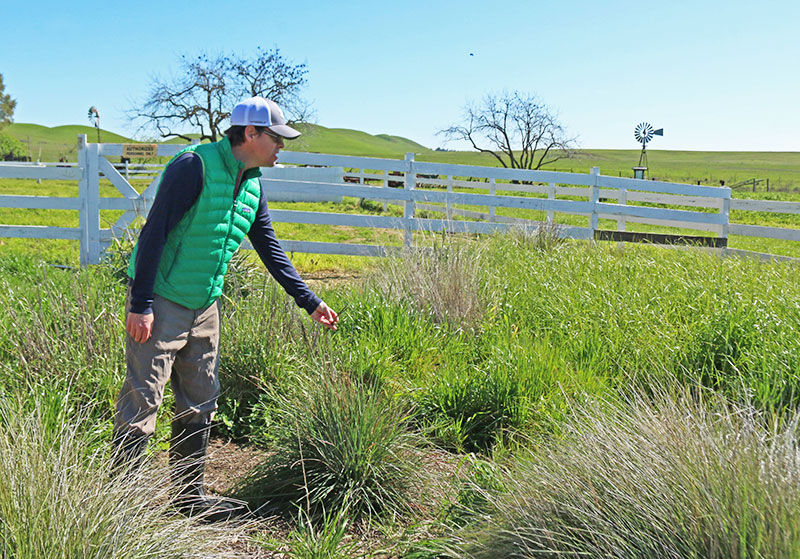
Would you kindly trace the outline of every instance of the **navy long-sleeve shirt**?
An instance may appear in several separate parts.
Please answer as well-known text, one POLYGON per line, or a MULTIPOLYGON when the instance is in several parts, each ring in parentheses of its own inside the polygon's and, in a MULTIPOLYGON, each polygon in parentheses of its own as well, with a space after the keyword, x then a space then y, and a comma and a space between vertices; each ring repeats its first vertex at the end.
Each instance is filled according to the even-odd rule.
MULTIPOLYGON (((131 300, 130 311, 134 313, 147 314, 152 312, 153 292, 158 267, 168 235, 197 200, 203 187, 203 170, 201 158, 190 151, 176 158, 165 170, 154 202, 139 238, 135 266, 135 277, 131 282, 131 300)), ((251 243, 270 273, 289 295, 310 314, 317 308, 321 301, 305 284, 278 243, 270 218, 265 194, 262 190, 255 220, 248 234, 251 243)))

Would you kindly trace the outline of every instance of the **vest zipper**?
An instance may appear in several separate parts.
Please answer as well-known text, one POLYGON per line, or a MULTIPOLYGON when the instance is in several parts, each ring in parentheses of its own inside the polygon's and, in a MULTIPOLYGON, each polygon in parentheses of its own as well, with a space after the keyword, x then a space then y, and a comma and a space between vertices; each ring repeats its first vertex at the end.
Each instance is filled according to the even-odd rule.
MULTIPOLYGON (((224 256, 231 230, 233 226, 233 222, 236 211, 236 203, 241 184, 241 180, 245 169, 239 169, 234 190, 233 202, 225 239, 223 243, 223 253, 221 259, 218 263, 217 269, 214 277, 218 277, 224 256)), ((207 307, 210 303, 210 292, 209 297, 206 302, 207 307)))
POLYGON ((244 169, 240 169, 238 173, 235 185, 233 200, 234 200, 234 206, 238 195, 241 184, 241 180, 243 175, 244 169))

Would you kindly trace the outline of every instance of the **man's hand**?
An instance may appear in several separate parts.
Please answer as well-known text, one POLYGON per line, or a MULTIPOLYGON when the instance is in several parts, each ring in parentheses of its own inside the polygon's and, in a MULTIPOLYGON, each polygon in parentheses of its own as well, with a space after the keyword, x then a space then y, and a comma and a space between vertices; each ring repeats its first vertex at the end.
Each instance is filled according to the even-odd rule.
POLYGON ((150 337, 152 332, 154 317, 152 313, 146 314, 130 313, 129 311, 126 322, 126 330, 133 340, 139 343, 145 343, 150 337))
POLYGON ((325 302, 321 302, 311 315, 311 318, 315 321, 330 329, 335 330, 337 329, 338 317, 337 313, 328 307, 325 302))

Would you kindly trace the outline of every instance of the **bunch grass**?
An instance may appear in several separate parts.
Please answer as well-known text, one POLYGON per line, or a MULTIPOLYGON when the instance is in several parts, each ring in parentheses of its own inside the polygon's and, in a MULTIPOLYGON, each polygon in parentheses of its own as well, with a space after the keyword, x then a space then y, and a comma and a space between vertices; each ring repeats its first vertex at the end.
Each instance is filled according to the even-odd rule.
POLYGON ((710 395, 706 400, 687 395, 656 397, 633 397, 623 406, 595 402, 576 411, 562 440, 534 449, 513 468, 501 493, 484 492, 492 506, 488 520, 477 529, 469 530, 456 554, 474 558, 612 557, 622 559, 639 559, 795 557, 800 546, 800 466, 798 442, 800 415, 794 414, 781 423, 753 408, 710 395))
POLYGON ((411 511, 413 495, 418 492, 421 475, 415 465, 419 457, 415 437, 410 431, 407 411, 400 403, 373 385, 353 380, 350 376, 335 370, 316 370, 296 375, 288 393, 274 395, 276 402, 272 435, 274 453, 240 486, 239 493, 256 502, 267 503, 284 511, 302 509, 309 517, 320 518, 324 510, 334 514, 347 506, 352 518, 395 517, 411 511))
POLYGON ((143 470, 115 477, 110 474, 105 441, 87 414, 78 412, 65 419, 63 411, 50 406, 18 406, 12 398, 0 402, 0 531, 0 556, 18 559, 112 557, 122 559, 205 557, 230 557, 230 543, 244 536, 243 527, 230 525, 224 527, 209 525, 176 514, 172 506, 168 472, 149 463, 143 470))

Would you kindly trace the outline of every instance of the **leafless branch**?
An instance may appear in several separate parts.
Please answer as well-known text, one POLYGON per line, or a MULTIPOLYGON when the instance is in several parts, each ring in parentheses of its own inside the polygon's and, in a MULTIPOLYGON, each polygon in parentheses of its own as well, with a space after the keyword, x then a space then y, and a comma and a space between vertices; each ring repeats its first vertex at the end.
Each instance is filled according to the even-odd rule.
POLYGON ((169 79, 152 78, 148 95, 143 102, 133 107, 128 113, 129 120, 140 124, 139 131, 153 130, 161 137, 180 137, 188 140, 188 133, 199 133, 201 140, 217 141, 223 134, 222 127, 229 117, 231 108, 242 99, 257 95, 269 98, 280 104, 289 120, 295 122, 308 120, 313 113, 310 106, 300 95, 307 71, 305 64, 293 64, 283 58, 278 49, 270 50, 259 50, 253 59, 235 55, 218 54, 213 56, 202 54, 192 59, 181 55, 177 74, 169 79))
POLYGON ((463 124, 456 124, 439 132, 448 141, 458 140, 469 141, 475 151, 492 154, 504 167, 527 169, 538 169, 547 164, 572 155, 575 139, 568 136, 565 130, 553 113, 533 95, 516 91, 486 95, 480 104, 469 103, 464 109, 463 124))

